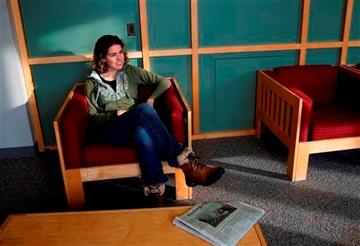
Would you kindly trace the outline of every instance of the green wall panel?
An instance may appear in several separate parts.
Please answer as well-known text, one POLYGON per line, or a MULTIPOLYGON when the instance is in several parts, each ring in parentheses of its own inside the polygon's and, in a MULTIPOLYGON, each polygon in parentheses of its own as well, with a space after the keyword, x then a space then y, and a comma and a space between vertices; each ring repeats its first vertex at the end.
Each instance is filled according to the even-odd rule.
POLYGON ((347 64, 355 64, 360 63, 360 47, 353 47, 348 49, 347 64))
POLYGON ((354 0, 353 11, 351 28, 350 33, 350 40, 360 40, 360 0, 354 0))
POLYGON ((185 48, 190 47, 190 11, 189 0, 148 0, 147 3, 148 25, 149 35, 149 47, 152 49, 185 48))
POLYGON ((341 50, 336 48, 331 48, 333 49, 311 49, 307 50, 306 55, 306 64, 326 64, 335 65, 339 64, 340 54, 341 50))
POLYGON ((301 1, 299 0, 240 0, 229 0, 225 1, 213 0, 198 0, 199 18, 199 46, 217 46, 246 44, 269 43, 290 43, 299 41, 299 26, 301 14, 301 1))
MULTIPOLYGON (((64 101, 69 91, 75 83, 83 80, 90 72, 90 63, 66 63, 61 64, 39 65, 32 66, 33 78, 35 82, 35 90, 43 132, 45 145, 54 144, 55 140, 53 126, 52 122, 64 101)), ((138 65, 142 62, 137 59, 133 59, 129 62, 134 65, 138 65)))
POLYGON ((345 4, 346 1, 342 0, 311 0, 309 26, 308 41, 339 41, 342 37, 344 16, 345 4))
POLYGON ((101 36, 105 34, 115 34, 124 39, 127 45, 129 50, 140 50, 140 32, 138 16, 139 12, 138 9, 137 0, 124 0, 120 1, 112 0, 51 0, 20 0, 23 20, 30 57, 52 56, 63 55, 74 55, 91 53, 96 40, 101 36), (126 36, 126 23, 135 23, 136 26, 137 36, 126 36))
POLYGON ((181 89, 188 102, 190 107, 192 102, 191 89, 191 56, 177 56, 175 57, 165 57, 151 58, 150 63, 151 61, 151 70, 156 73, 163 76, 168 77, 172 76, 176 78, 181 89))
POLYGON ((66 64, 62 64, 40 65, 32 66, 32 71, 35 84, 35 90, 43 132, 45 145, 54 144, 55 142, 54 131, 52 122, 64 101, 69 91, 76 82, 81 81, 90 70, 90 63, 68 63, 66 64))
POLYGON ((283 51, 281 52, 265 52, 232 54, 206 55, 200 56, 200 129, 204 132, 212 131, 235 130, 254 129, 255 111, 256 87, 256 70, 261 69, 267 69, 279 66, 292 65, 297 64, 298 53, 295 51, 283 51))

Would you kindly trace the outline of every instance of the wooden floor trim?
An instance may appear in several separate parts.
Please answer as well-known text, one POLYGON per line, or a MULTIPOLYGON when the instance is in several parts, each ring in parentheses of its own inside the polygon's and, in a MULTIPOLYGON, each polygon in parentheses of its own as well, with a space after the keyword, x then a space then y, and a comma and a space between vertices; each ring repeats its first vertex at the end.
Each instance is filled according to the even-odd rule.
POLYGON ((218 132, 202 133, 196 134, 192 136, 192 139, 195 140, 209 139, 220 138, 233 137, 246 136, 255 135, 255 129, 250 129, 248 130, 230 131, 222 132, 218 132))

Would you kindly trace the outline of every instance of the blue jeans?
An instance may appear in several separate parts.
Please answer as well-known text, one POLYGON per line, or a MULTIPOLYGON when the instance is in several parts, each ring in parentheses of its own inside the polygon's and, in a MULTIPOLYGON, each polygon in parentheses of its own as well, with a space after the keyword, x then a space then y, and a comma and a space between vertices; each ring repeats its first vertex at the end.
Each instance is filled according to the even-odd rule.
POLYGON ((160 157, 165 156, 170 166, 178 167, 177 156, 181 151, 181 145, 172 137, 154 109, 149 105, 144 103, 140 103, 130 110, 112 120, 103 127, 102 131, 105 135, 106 139, 111 143, 120 145, 132 143, 135 145, 137 155, 140 165, 144 185, 158 184, 167 182, 167 177, 164 175, 160 157))

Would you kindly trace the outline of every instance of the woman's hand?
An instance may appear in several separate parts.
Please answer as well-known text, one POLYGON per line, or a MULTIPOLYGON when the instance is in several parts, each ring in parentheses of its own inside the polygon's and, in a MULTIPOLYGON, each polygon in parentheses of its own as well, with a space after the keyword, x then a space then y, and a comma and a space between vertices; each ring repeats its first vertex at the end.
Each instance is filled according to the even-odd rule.
POLYGON ((154 99, 150 98, 149 98, 146 103, 153 107, 154 105, 154 99))
POLYGON ((118 110, 117 111, 117 116, 119 116, 128 111, 129 110, 124 110, 120 109, 118 110))

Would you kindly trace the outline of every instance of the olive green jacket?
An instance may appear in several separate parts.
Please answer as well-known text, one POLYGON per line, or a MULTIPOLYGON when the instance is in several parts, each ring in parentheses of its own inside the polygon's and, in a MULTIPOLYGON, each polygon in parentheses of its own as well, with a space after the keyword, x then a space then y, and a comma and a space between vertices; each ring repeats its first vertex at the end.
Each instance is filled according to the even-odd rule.
POLYGON ((122 70, 118 71, 116 78, 116 91, 113 90, 110 85, 103 82, 97 72, 93 71, 85 80, 86 83, 85 90, 86 97, 89 104, 89 112, 91 119, 92 126, 98 126, 107 122, 117 116, 117 109, 128 110, 136 104, 138 91, 137 90, 139 84, 153 84, 158 85, 150 97, 151 98, 155 99, 170 87, 170 81, 162 77, 135 66, 129 64, 125 64, 122 70))

